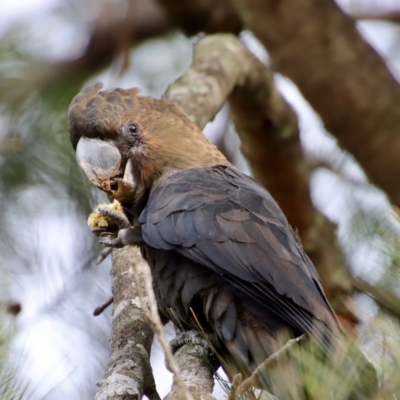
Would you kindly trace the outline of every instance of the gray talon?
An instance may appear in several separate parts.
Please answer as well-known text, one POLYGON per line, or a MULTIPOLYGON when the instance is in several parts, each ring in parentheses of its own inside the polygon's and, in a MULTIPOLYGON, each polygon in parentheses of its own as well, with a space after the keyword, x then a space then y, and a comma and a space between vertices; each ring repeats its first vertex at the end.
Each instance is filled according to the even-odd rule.
POLYGON ((130 223, 128 219, 123 212, 117 211, 109 208, 103 207, 99 207, 98 210, 103 216, 107 216, 113 219, 113 220, 117 225, 119 229, 125 229, 131 227, 130 223))
POLYGON ((100 236, 102 238, 106 238, 111 236, 115 236, 115 234, 111 232, 104 231, 102 232, 97 236, 100 236))
POLYGON ((123 244, 121 239, 120 238, 112 239, 105 237, 104 237, 99 240, 99 242, 102 244, 107 247, 116 248, 120 248, 124 247, 124 244, 123 244))
POLYGON ((107 231, 106 230, 105 228, 91 228, 91 232, 96 236, 102 236, 103 233, 107 231))

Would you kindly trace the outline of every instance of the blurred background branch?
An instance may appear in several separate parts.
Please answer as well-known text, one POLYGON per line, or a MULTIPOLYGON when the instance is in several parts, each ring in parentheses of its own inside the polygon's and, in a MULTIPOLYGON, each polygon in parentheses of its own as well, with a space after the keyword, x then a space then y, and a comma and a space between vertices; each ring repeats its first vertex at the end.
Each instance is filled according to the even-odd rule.
MULTIPOLYGON (((223 39, 240 49, 231 60, 239 72, 253 62, 259 72, 241 85, 233 78, 215 103, 206 102, 207 116, 194 107, 186 111, 203 126, 216 115, 214 123, 205 127, 205 132, 239 168, 255 174, 277 198, 317 266, 331 300, 339 314, 351 322, 371 359, 380 367, 382 383, 386 382, 384 398, 392 398, 396 385, 392 382, 400 363, 394 340, 399 333, 396 300, 399 296, 400 223, 391 203, 399 205, 399 125, 400 108, 398 79, 400 75, 398 8, 396 2, 367 0, 314 2, 239 0, 144 1, 140 0, 79 1, 38 0, 20 4, 17 14, 0 25, 0 267, 0 303, 22 305, 20 314, 0 316, 0 330, 7 333, 1 341, 0 364, 17 371, 9 376, 0 368, 0 397, 37 399, 94 398, 95 383, 103 374, 108 357, 111 320, 111 309, 93 319, 92 310, 110 296, 109 259, 100 266, 94 265, 99 248, 86 226, 87 215, 103 197, 88 186, 78 167, 68 139, 67 108, 73 96, 87 83, 102 80, 107 86, 140 87, 143 93, 158 96, 189 67, 193 44, 205 33, 232 33, 241 39, 223 39), (250 165, 239 154, 240 139, 250 165), (229 104, 218 112, 229 92, 229 104), (364 323, 356 325, 358 315, 364 323)), ((170 390, 171 377, 164 367, 158 343, 154 344, 152 360, 157 389, 162 396, 170 390)), ((212 66, 224 64, 217 56, 202 66, 205 76, 212 75, 212 66)), ((227 71, 219 70, 221 82, 235 75, 230 63, 227 71)), ((0 18, 6 18, 6 8, 14 5, 4 3, 0 18)), ((223 398, 225 392, 217 386, 215 398, 223 398)), ((206 57, 212 57, 212 50, 206 48, 206 57)), ((178 95, 170 98, 179 103, 178 95)))

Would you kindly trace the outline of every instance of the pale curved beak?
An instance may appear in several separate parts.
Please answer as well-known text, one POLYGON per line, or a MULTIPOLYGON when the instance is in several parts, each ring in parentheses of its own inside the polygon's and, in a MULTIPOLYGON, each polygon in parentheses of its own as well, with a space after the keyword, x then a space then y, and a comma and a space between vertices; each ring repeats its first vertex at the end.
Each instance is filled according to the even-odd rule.
POLYGON ((78 163, 90 181, 96 186, 103 190, 107 189, 104 185, 104 183, 117 175, 119 171, 122 157, 118 149, 113 144, 97 139, 92 139, 81 137, 77 145, 76 154, 78 163))
POLYGON ((133 200, 136 187, 132 172, 132 167, 130 159, 126 164, 123 177, 121 177, 121 165, 122 157, 117 147, 113 143, 97 139, 93 139, 82 137, 79 141, 76 150, 76 154, 78 163, 91 183, 122 203, 129 202, 133 200))

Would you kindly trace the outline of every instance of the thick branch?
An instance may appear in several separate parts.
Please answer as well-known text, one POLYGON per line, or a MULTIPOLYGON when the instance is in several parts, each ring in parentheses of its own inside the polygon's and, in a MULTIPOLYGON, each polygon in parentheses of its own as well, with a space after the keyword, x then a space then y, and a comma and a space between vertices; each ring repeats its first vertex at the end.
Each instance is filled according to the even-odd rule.
POLYGON ((378 284, 373 285, 367 282, 360 278, 352 277, 352 283, 355 289, 359 291, 367 294, 373 298, 379 305, 380 307, 384 309, 395 317, 400 319, 400 298, 393 293, 385 287, 378 284))
POLYGON ((301 147, 296 115, 276 90, 271 72, 232 35, 213 35, 201 39, 195 47, 192 65, 185 75, 169 87, 166 93, 166 97, 180 106, 184 113, 202 128, 220 109, 228 97, 232 108, 234 122, 241 138, 244 155, 248 158, 256 178, 264 184, 271 192, 282 208, 293 226, 298 228, 305 248, 319 271, 327 294, 339 315, 350 322, 354 323, 354 316, 345 305, 351 290, 350 280, 346 271, 341 262, 341 255, 336 241, 334 224, 315 209, 311 201, 309 191, 309 168, 301 147))
POLYGON ((232 5, 224 0, 175 1, 161 0, 126 0, 125 4, 121 3, 121 6, 126 8, 125 13, 121 12, 116 4, 104 2, 102 10, 92 25, 87 47, 81 55, 74 59, 61 62, 44 64, 36 69, 40 72, 33 78, 35 86, 48 88, 55 84, 59 85, 66 81, 77 80, 77 87, 90 76, 108 66, 117 57, 127 52, 138 43, 146 39, 159 36, 166 33, 175 28, 181 28, 188 34, 192 35, 201 32, 214 33, 220 31, 239 32, 244 26, 232 5))
MULTIPOLYGON (((212 368, 208 368, 208 362, 207 358, 211 354, 207 354, 205 349, 196 348, 200 346, 184 345, 174 354, 167 340, 158 311, 155 295, 153 289, 151 277, 146 274, 143 278, 145 285, 146 295, 148 302, 148 316, 153 326, 153 331, 157 336, 164 351, 169 368, 174 373, 174 379, 171 391, 163 400, 215 400, 211 395, 214 384, 212 368)), ((143 299, 142 293, 140 298, 143 299)))
MULTIPOLYGON (((183 112, 199 126, 204 127, 209 121, 213 119, 225 100, 225 98, 220 99, 221 104, 216 109, 212 107, 211 110, 206 106, 213 103, 208 103, 195 88, 196 84, 204 84, 207 75, 202 73, 192 75, 192 69, 190 69, 181 79, 170 86, 164 94, 165 99, 174 103, 181 107, 183 112)), ((186 344, 179 349, 175 354, 175 359, 178 365, 183 382, 189 389, 192 396, 196 399, 212 400, 214 399, 211 394, 214 384, 213 374, 210 367, 212 361, 209 354, 203 354, 200 358, 198 352, 202 350, 190 344, 186 344)), ((164 400, 171 400, 180 399, 182 395, 179 384, 174 380, 171 391, 164 400)))
POLYGON ((400 164, 397 159, 400 152, 400 86, 391 74, 382 58, 362 39, 356 28, 354 21, 342 12, 333 0, 313 1, 280 0, 278 4, 275 0, 233 0, 247 27, 252 30, 265 46, 270 54, 274 68, 294 81, 307 99, 319 114, 330 132, 339 140, 339 144, 348 151, 359 161, 373 182, 382 188, 396 205, 400 205, 400 164))
MULTIPOLYGON (((210 361, 208 361, 209 354, 206 354, 205 350, 199 346, 195 346, 187 344, 178 349, 174 356, 181 373, 181 375, 183 382, 188 388, 194 399, 199 400, 216 400, 211 394, 213 390, 214 384, 213 370, 210 366, 210 361)), ((178 400, 182 398, 182 394, 179 386, 174 379, 174 382, 171 391, 163 400, 178 400)))
POLYGON ((200 32, 212 33, 227 32, 239 33, 243 28, 243 23, 230 1, 222 0, 156 0, 163 6, 170 17, 177 27, 181 28, 187 35, 194 35, 200 32))
POLYGON ((70 85, 66 89, 70 90, 71 82, 79 87, 87 78, 108 66, 116 57, 123 55, 127 56, 132 47, 142 40, 164 34, 173 28, 173 24, 167 14, 155 0, 126 0, 125 5, 121 2, 118 7, 115 3, 99 2, 103 7, 99 14, 90 27, 91 31, 86 48, 80 56, 66 61, 43 63, 35 68, 35 73, 29 82, 37 87, 51 90, 53 85, 58 85, 57 89, 66 82, 70 85), (125 7, 125 12, 120 11, 125 7))
POLYGON ((114 298, 113 309, 113 318, 111 340, 111 350, 110 359, 103 380, 98 383, 99 388, 96 394, 95 400, 141 400, 144 393, 149 399, 160 400, 156 390, 151 368, 149 361, 151 346, 153 338, 153 333, 145 313, 141 308, 137 290, 134 284, 134 268, 140 269, 145 273, 149 273, 148 267, 141 257, 138 248, 127 247, 121 250, 113 250, 113 263, 111 273, 114 298))

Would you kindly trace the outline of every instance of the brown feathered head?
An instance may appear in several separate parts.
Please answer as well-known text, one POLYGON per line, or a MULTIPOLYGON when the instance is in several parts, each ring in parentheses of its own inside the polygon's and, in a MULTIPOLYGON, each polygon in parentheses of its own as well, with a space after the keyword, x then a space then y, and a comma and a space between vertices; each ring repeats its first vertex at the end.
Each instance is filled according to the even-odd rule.
POLYGON ((228 165, 228 161, 205 137, 199 128, 181 113, 175 105, 166 101, 149 97, 139 96, 138 89, 123 89, 103 90, 100 83, 85 89, 74 98, 69 109, 70 127, 70 136, 72 144, 77 153, 79 163, 91 182, 122 202, 128 201, 150 190, 154 182, 162 175, 165 168, 182 169, 193 167, 223 164, 228 165))

